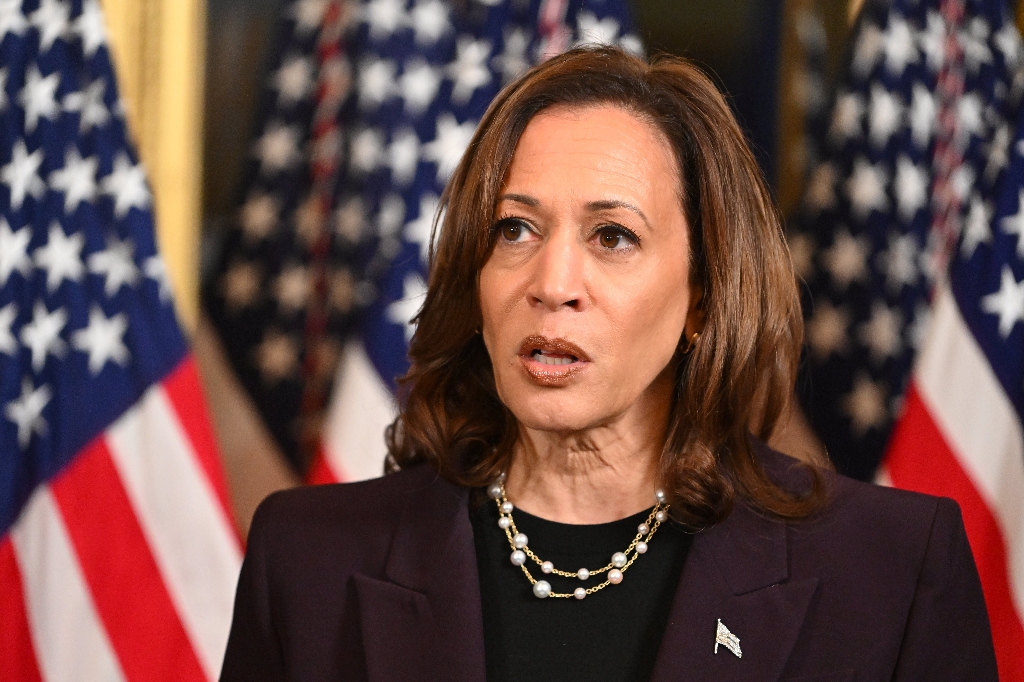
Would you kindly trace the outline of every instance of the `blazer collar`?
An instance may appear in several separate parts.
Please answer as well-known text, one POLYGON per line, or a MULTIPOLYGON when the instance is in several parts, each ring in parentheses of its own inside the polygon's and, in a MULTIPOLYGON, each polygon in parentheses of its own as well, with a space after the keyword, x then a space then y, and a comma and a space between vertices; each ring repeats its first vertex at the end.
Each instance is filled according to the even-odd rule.
POLYGON ((422 484, 409 491, 385 565, 384 582, 362 577, 355 582, 360 605, 387 614, 384 627, 364 628, 363 637, 370 680, 421 679, 483 682, 486 678, 481 600, 473 532, 468 513, 468 490, 449 484, 424 465, 420 472, 422 484))
POLYGON ((727 679, 737 681, 778 679, 795 644, 811 599, 817 587, 818 579, 789 580, 787 528, 784 523, 763 517, 738 502, 726 521, 697 534, 694 538, 674 600, 652 677, 653 682, 683 680, 698 682, 727 679), (715 647, 719 621, 738 638, 741 658, 722 645, 715 647))

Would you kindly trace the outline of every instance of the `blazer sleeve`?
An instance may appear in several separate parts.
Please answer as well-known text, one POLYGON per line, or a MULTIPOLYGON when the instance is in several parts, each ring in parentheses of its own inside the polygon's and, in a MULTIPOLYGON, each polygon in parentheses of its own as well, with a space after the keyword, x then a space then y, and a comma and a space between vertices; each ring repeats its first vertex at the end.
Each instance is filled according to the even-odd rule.
POLYGON ((268 569, 269 540, 272 536, 270 511, 273 495, 261 504, 254 516, 249 535, 246 553, 241 570, 237 589, 231 628, 220 678, 221 682, 261 681, 272 682, 286 679, 281 651, 272 623, 268 569))
POLYGON ((979 577, 963 524, 959 506, 951 499, 939 499, 893 679, 901 682, 941 680, 945 682, 998 682, 998 677, 990 627, 979 577))

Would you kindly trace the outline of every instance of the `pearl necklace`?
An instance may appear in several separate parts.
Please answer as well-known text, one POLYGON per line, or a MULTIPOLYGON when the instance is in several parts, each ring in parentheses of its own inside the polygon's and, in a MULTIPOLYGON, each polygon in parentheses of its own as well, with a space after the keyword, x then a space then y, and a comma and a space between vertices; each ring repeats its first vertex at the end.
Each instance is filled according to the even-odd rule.
POLYGON ((517 529, 512 516, 514 506, 506 497, 504 486, 505 474, 488 488, 488 496, 495 500, 499 513, 498 525, 505 533, 512 550, 510 562, 521 569, 533 587, 534 596, 542 599, 549 597, 582 599, 611 585, 622 583, 624 573, 640 555, 647 553, 648 544, 660 525, 667 520, 669 505, 665 503, 666 495, 661 489, 655 492, 656 504, 645 522, 638 525, 638 532, 625 551, 614 553, 607 565, 597 569, 581 568, 574 573, 557 569, 551 561, 543 561, 528 547, 528 537, 517 529), (584 581, 607 572, 607 578, 601 583, 588 588, 578 587, 571 593, 555 593, 548 581, 534 578, 527 565, 527 557, 536 563, 543 574, 552 574, 568 578, 575 578, 584 581))

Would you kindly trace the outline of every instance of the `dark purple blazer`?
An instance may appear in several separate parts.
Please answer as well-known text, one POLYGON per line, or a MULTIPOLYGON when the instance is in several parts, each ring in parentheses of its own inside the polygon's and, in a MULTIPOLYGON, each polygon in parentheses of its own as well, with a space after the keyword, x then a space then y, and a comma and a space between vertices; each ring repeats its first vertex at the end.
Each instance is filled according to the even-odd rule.
MULTIPOLYGON (((695 535, 656 660, 653 680, 834 682, 867 681, 997 681, 996 666, 982 592, 957 505, 954 501, 873 486, 838 477, 832 481, 832 500, 825 513, 811 522, 785 523, 764 518, 739 504, 724 522, 695 535), (714 644, 719 618, 740 640, 742 659, 714 644)), ((292 490, 271 495, 256 511, 242 572, 221 680, 381 681, 444 680, 485 681, 484 638, 474 540, 467 507, 468 491, 440 479, 429 467, 421 466, 373 481, 292 490)), ((763 461, 791 482, 796 474, 789 459, 758 446, 763 461)))

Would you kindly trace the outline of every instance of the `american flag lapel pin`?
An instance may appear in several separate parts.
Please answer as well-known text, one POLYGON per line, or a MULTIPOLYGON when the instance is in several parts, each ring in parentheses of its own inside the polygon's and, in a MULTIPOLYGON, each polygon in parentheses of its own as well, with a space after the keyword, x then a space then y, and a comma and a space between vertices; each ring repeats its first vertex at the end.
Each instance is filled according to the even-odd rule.
POLYGON ((714 652, 717 656, 719 645, 723 646, 733 653, 738 658, 742 658, 742 652, 740 646, 740 639, 735 635, 722 623, 721 619, 718 619, 714 652))

